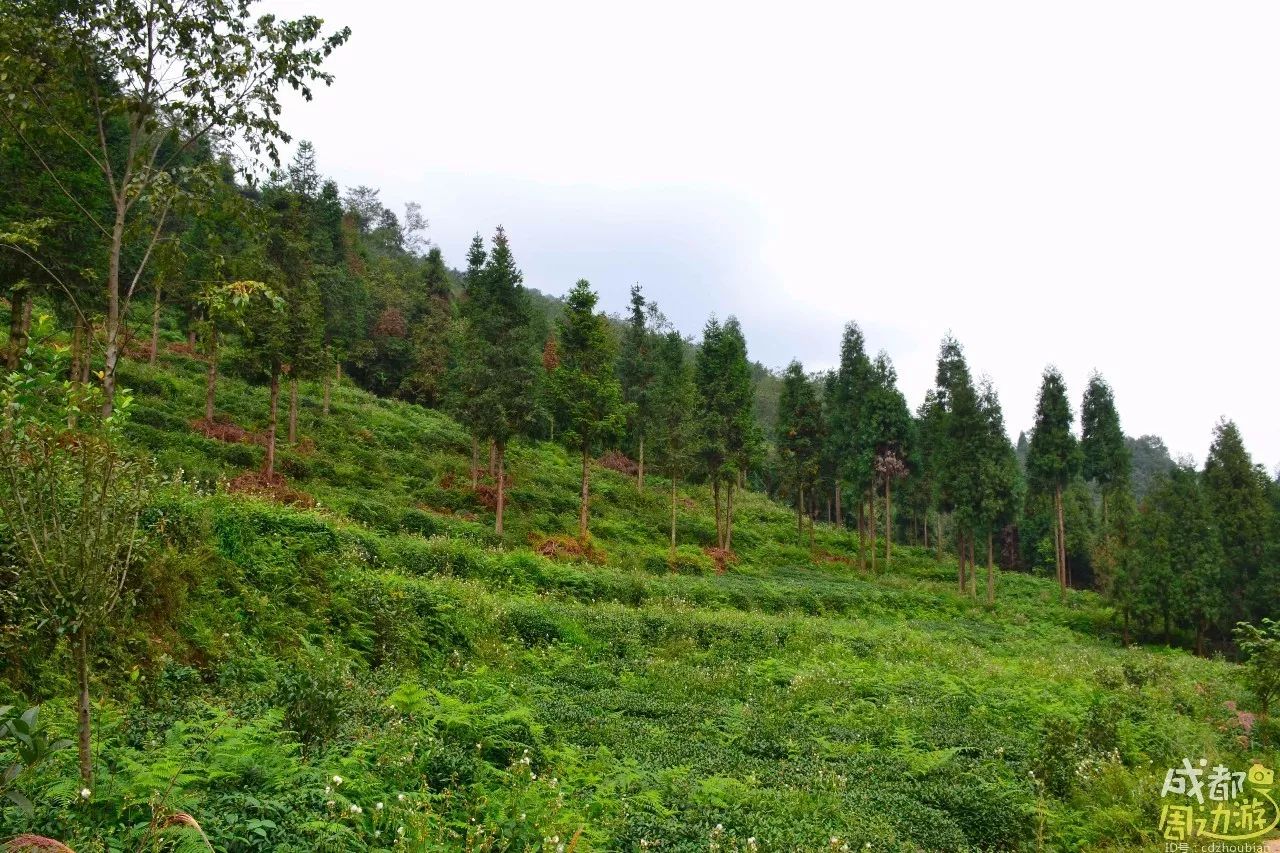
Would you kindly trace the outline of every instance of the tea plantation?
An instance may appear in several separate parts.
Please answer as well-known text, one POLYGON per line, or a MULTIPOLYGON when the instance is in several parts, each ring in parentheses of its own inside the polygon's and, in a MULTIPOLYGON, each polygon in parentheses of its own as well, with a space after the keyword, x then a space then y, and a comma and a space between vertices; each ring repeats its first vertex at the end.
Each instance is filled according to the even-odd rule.
MULTIPOLYGON (((819 524, 814 549, 799 543, 791 510, 749 493, 735 506, 734 561, 719 566, 703 549, 715 540, 710 497, 702 488, 680 488, 678 557, 668 558, 669 484, 654 476, 640 493, 633 479, 600 467, 593 472, 592 553, 574 557, 570 540, 545 539, 576 531, 579 470, 570 454, 548 443, 512 447, 508 530, 496 539, 484 491, 470 488, 470 439, 445 415, 338 386, 326 417, 318 387, 304 383, 298 442, 282 446, 279 464, 290 486, 269 496, 238 493, 228 483, 263 460, 259 443, 217 441, 190 426, 203 410, 203 363, 173 351, 153 366, 128 361, 121 382, 137 395, 129 430, 172 479, 145 522, 164 545, 129 582, 136 600, 125 629, 98 641, 94 664, 97 782, 86 796, 76 780, 74 749, 59 753, 23 785, 35 811, 0 807, 0 839, 30 831, 60 839, 77 851, 158 849, 154 813, 191 815, 214 849, 235 851, 386 850, 1156 850, 1165 769, 1189 756, 1244 768, 1252 757, 1274 762, 1229 706, 1255 709, 1234 665, 1161 648, 1123 648, 1103 600, 1077 591, 1061 604, 1054 580, 1003 573, 993 608, 954 591, 955 564, 919 547, 899 546, 878 575, 856 570, 853 534, 819 524)), ((0 705, 35 705, 52 737, 75 732, 67 649, 35 626, 0 632, 0 705)), ((252 434, 266 424, 267 390, 231 376, 219 385, 218 410, 252 434)), ((182 841, 207 850, 197 832, 182 841)))

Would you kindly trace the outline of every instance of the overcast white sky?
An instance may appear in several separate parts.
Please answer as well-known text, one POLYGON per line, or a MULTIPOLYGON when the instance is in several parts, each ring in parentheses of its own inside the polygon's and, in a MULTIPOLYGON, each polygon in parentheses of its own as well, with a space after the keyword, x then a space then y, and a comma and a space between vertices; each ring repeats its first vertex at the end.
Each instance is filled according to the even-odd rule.
POLYGON ((471 234, 505 224, 529 286, 560 295, 582 276, 599 289, 605 310, 620 311, 637 280, 683 332, 697 335, 710 312, 741 318, 753 358, 777 367, 796 356, 811 370, 834 364, 843 323, 858 320, 874 350, 888 350, 913 409, 931 384, 938 342, 949 329, 963 344, 975 374, 988 373, 999 388, 1011 434, 1030 427, 1041 370, 1050 362, 1062 368, 1076 407, 1092 368, 1101 369, 1114 387, 1127 434, 1158 433, 1174 451, 1202 460, 1219 415, 1236 419, 1256 462, 1280 464, 1280 407, 1274 358, 1280 293, 1280 92, 1280 5, 1273 2, 877 3, 417 3, 272 0, 270 7, 290 16, 312 13, 353 29, 352 40, 330 60, 337 83, 309 104, 287 100, 286 128, 316 144, 321 168, 344 185, 375 185, 393 210, 419 200, 449 263, 460 267, 471 234))

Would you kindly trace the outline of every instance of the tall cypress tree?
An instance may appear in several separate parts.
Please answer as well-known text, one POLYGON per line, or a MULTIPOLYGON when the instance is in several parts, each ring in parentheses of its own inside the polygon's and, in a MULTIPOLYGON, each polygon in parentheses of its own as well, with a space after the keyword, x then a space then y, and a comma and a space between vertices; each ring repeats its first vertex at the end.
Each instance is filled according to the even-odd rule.
POLYGON ((707 323, 695 364, 696 379, 699 392, 698 422, 701 436, 699 456, 712 487, 716 514, 718 547, 729 550, 732 540, 732 502, 734 486, 754 455, 758 453, 759 433, 754 416, 754 399, 750 368, 747 360, 745 339, 737 320, 731 317, 722 325, 713 316, 707 323))
POLYGON ((792 360, 784 374, 782 391, 779 400, 776 445, 780 459, 784 483, 795 499, 798 533, 803 535, 807 494, 812 502, 818 471, 818 466, 823 440, 823 430, 821 406, 813 384, 798 361, 792 360))
POLYGON ((1204 485, 1213 516, 1220 534, 1226 562, 1225 582, 1231 604, 1232 617, 1236 620, 1259 616, 1272 611, 1272 603, 1254 594, 1256 583, 1263 565, 1270 519, 1268 500, 1269 479, 1264 470, 1255 467, 1235 423, 1223 419, 1215 427, 1214 438, 1205 462, 1204 485))
POLYGON ((866 456, 860 444, 861 409, 869 388, 871 372, 871 363, 865 352, 865 342, 862 332, 856 323, 850 321, 844 328, 841 341, 839 366, 836 371, 828 416, 829 439, 832 454, 837 461, 835 500, 837 520, 842 524, 844 515, 844 487, 848 484, 851 494, 859 495, 858 508, 859 565, 865 567, 865 527, 863 520, 864 493, 871 488, 871 471, 865 464, 866 456))
POLYGON ((540 369, 539 356, 541 347, 528 297, 503 227, 496 230, 492 250, 485 259, 482 241, 474 240, 468 257, 469 263, 466 298, 462 303, 463 343, 460 364, 461 377, 460 388, 468 397, 462 412, 476 438, 491 442, 495 452, 496 492, 495 531, 502 535, 505 504, 505 451, 510 440, 525 430, 533 415, 540 369))
POLYGON ((978 410, 984 427, 979 479, 981 492, 977 513, 979 529, 985 532, 987 543, 987 602, 992 605, 995 596, 994 541, 996 531, 1012 522, 1020 506, 1022 476, 1015 450, 1007 435, 1002 410, 996 390, 989 379, 985 378, 980 383, 978 410))
POLYGON ((653 413, 651 397, 656 368, 654 354, 658 341, 658 335, 650 326, 649 319, 655 307, 646 300, 638 283, 631 287, 629 307, 619 352, 617 374, 622 388, 623 398, 629 406, 629 433, 637 453, 637 488, 643 492, 644 481, 645 441, 653 413))
POLYGON ((625 424, 627 405, 623 402, 620 385, 614 373, 614 360, 617 348, 604 315, 594 311, 598 298, 586 279, 578 281, 566 297, 564 313, 558 324, 558 363, 548 377, 556 407, 562 442, 581 453, 581 493, 578 536, 585 541, 589 533, 590 463, 592 451, 600 442, 611 440, 621 432, 625 424))
POLYGON ((1071 428, 1074 418, 1061 374, 1055 367, 1049 366, 1044 372, 1038 399, 1034 426, 1028 447, 1027 470, 1030 486, 1053 497, 1054 529, 1057 575, 1062 595, 1065 599, 1069 578, 1066 556, 1063 492, 1073 476, 1078 472, 1080 450, 1071 428))
POLYGON ((696 438, 694 412, 698 400, 691 369, 685 357, 686 342, 677 331, 671 331, 658 339, 655 355, 655 367, 651 398, 652 414, 650 429, 658 464, 671 481, 671 516, 670 545, 673 557, 676 547, 676 519, 678 482, 687 472, 692 460, 696 438))
MULTIPOLYGON (((913 425, 905 399, 896 386, 896 372, 887 354, 881 351, 872 365, 865 396, 859 414, 858 446, 862 454, 859 468, 871 470, 872 485, 870 528, 874 534, 876 514, 875 508, 877 483, 883 487, 885 543, 885 567, 891 562, 893 517, 892 484, 907 475, 907 461, 913 425)), ((875 567, 874 552, 871 563, 875 567)))
POLYGON ((976 575, 973 571, 974 538, 979 524, 979 511, 982 495, 982 456, 987 433, 978 405, 977 393, 959 342, 948 334, 941 343, 937 367, 935 396, 938 422, 933 451, 940 511, 952 513, 958 554, 958 581, 960 589, 976 590, 976 575))
POLYGON ((1108 504, 1117 491, 1129 489, 1130 461, 1112 391, 1103 377, 1095 372, 1091 377, 1083 399, 1081 416, 1082 432, 1081 448, 1083 477, 1097 484, 1101 493, 1102 523, 1104 530, 1108 522, 1108 504))

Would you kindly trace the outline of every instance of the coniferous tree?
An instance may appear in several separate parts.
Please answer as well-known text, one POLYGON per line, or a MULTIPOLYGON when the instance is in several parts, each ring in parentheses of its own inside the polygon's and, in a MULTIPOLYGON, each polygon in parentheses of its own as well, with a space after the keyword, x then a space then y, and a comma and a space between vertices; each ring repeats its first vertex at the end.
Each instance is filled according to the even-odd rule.
POLYGON ((985 378, 980 384, 978 410, 984 427, 979 479, 981 492, 977 513, 979 528, 985 531, 987 542, 987 604, 993 604, 995 596, 994 541, 996 531, 1012 522, 1021 503, 1021 473, 1014 446, 1010 442, 1006 432, 1002 410, 996 390, 990 380, 985 378))
POLYGON ((448 273, 440 248, 433 245, 426 256, 421 281, 422 291, 415 311, 410 318, 409 336, 412 358, 410 371, 401 384, 402 395, 425 406, 439 406, 445 394, 445 376, 448 365, 450 331, 452 322, 452 307, 448 273))
POLYGON ((937 434, 934 438, 934 462, 936 470, 939 510, 952 514, 956 535, 958 584, 961 591, 968 589, 976 594, 976 574, 973 567, 974 536, 978 526, 982 492, 982 456, 987 433, 979 408, 976 389, 959 343, 949 335, 941 343, 936 376, 937 434))
POLYGON ((533 321, 532 310, 503 228, 496 229, 492 250, 486 258, 481 240, 473 241, 469 259, 466 299, 462 302, 463 345, 457 361, 460 371, 458 390, 467 399, 461 413, 475 438, 491 443, 494 448, 496 483, 495 531, 502 535, 505 504, 505 453, 509 441, 527 428, 535 411, 541 338, 533 321))
POLYGON ((1054 519, 1054 538, 1057 574, 1063 598, 1070 583, 1066 555, 1066 537, 1063 498, 1064 491, 1079 469, 1079 445, 1070 430, 1074 417, 1069 404, 1061 374, 1052 366, 1044 371, 1038 399, 1034 428, 1028 445, 1027 472, 1030 485, 1044 495, 1052 495, 1054 519))
POLYGON ((866 533, 864 519, 865 494, 871 489, 871 470, 866 464, 867 456, 861 444, 861 409, 870 387, 871 363, 866 354, 863 334, 856 323, 846 323, 842 336, 839 365, 835 373, 828 417, 831 453, 837 461, 835 498, 837 520, 843 524, 845 485, 849 487, 849 495, 858 495, 857 528, 859 543, 859 568, 865 568, 865 547, 866 533))
POLYGON ((781 464, 783 483, 795 498, 798 534, 803 535, 806 510, 805 498, 807 494, 812 502, 823 438, 823 427, 820 403, 813 384, 798 361, 792 360, 784 374, 782 392, 779 400, 776 445, 781 464))
POLYGON ((625 402, 629 405, 629 433, 637 453, 637 489, 644 491, 645 440, 652 416, 651 394, 656 370, 654 355, 659 336, 650 325, 650 319, 656 307, 647 301, 643 295, 640 284, 631 287, 629 309, 620 347, 617 372, 625 402))
POLYGON ((650 433, 660 469, 668 476, 671 486, 671 518, 670 545, 673 556, 676 546, 676 526, 677 490, 680 479, 686 474, 692 462, 697 436, 695 428, 694 413, 698 398, 691 369, 685 358, 686 341, 675 331, 671 331, 659 338, 655 351, 655 366, 651 397, 651 422, 650 433))
POLYGON ((758 449, 759 437, 754 417, 754 399, 750 367, 746 357, 746 344, 737 320, 731 317, 722 325, 713 316, 707 323, 695 363, 696 380, 699 392, 698 419, 701 437, 699 457, 712 486, 717 526, 717 547, 730 550, 732 541, 732 508, 733 488, 758 449))
POLYGON ((615 344, 605 316, 594 311, 598 298, 586 280, 579 280, 566 297, 564 316, 559 320, 558 339, 558 364, 548 377, 561 429, 559 434, 564 443, 581 453, 581 498, 579 518, 579 537, 585 540, 588 534, 591 453, 600 442, 611 440, 621 432, 625 424, 627 407, 623 401, 620 385, 614 373, 615 344))
MULTIPOLYGON (((875 484, 882 484, 885 512, 885 567, 889 565, 892 554, 892 530, 893 522, 892 483, 906 476, 908 454, 912 439, 912 421, 905 399, 896 386, 896 372, 886 353, 880 352, 873 363, 864 400, 860 408, 859 436, 857 442, 864 455, 858 467, 871 470, 873 477, 870 526, 875 531, 875 484)), ((872 568, 876 565, 873 551, 872 568)))
POLYGON ((1118 491, 1129 490, 1129 476, 1130 460, 1111 388, 1096 371, 1091 377, 1083 399, 1081 416, 1082 432, 1081 447, 1083 476, 1098 485, 1101 494, 1102 526, 1106 527, 1108 520, 1108 505, 1118 491))
POLYGON ((1225 583, 1229 594, 1232 622, 1272 613, 1274 605, 1258 594, 1257 581, 1263 566, 1271 512, 1268 502, 1269 479, 1264 470, 1254 466, 1237 427, 1233 421, 1223 420, 1215 426, 1214 437, 1204 467, 1204 488, 1221 541, 1226 561, 1225 583))

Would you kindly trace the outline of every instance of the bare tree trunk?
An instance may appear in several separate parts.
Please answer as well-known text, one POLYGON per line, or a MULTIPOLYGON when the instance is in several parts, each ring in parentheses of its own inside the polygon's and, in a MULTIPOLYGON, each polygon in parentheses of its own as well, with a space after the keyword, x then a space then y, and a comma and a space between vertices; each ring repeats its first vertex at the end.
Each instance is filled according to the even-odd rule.
POLYGON ((860 495, 857 516, 858 548, 858 565, 860 571, 866 571, 865 542, 865 502, 860 495))
POLYGON ((331 378, 327 372, 324 375, 322 383, 322 415, 326 417, 330 414, 331 398, 331 378))
POLYGON ((637 481, 637 487, 638 491, 643 492, 644 486, 644 437, 640 435, 639 442, 637 481))
POLYGON ((875 543, 875 535, 877 527, 877 516, 875 504, 875 500, 874 483, 868 492, 869 498, 869 520, 870 558, 870 569, 874 575, 877 571, 877 557, 875 543))
POLYGON ((826 520, 828 524, 832 523, 833 515, 832 497, 828 495, 825 500, 826 520))
POLYGON ((798 544, 802 543, 803 539, 804 493, 802 485, 797 491, 797 530, 798 544))
POLYGON ((90 380, 91 374, 94 334, 94 327, 91 321, 86 320, 83 344, 82 357, 80 363, 80 373, 78 380, 81 385, 87 385, 90 380))
POLYGON ((590 457, 588 447, 584 444, 582 451, 581 496, 579 520, 579 538, 585 540, 588 535, 589 489, 589 467, 590 457))
POLYGON ((725 535, 723 548, 727 551, 731 550, 732 546, 732 515, 734 484, 734 480, 729 480, 726 487, 725 524, 725 535))
POLYGON ((8 349, 6 356, 6 367, 12 371, 18 367, 22 354, 27 347, 33 301, 30 292, 25 288, 11 291, 11 312, 8 349))
POLYGON ((496 475, 497 459, 497 443, 491 440, 489 447, 489 454, 488 473, 491 478, 496 475))
POLYGON ((84 347, 84 319, 77 315, 73 323, 70 348, 70 360, 68 380, 74 384, 79 384, 81 375, 81 360, 84 347))
POLYGON ((497 494, 496 507, 495 530, 499 536, 503 535, 504 529, 505 492, 505 446, 498 446, 495 441, 494 445, 495 449, 497 473, 497 494))
POLYGON ((837 481, 835 488, 835 523, 838 529, 844 529, 844 522, 842 502, 842 484, 837 481))
POLYGON ((1122 644, 1127 647, 1129 644, 1129 608, 1127 604, 1122 609, 1122 644))
POLYGON ((987 601, 988 605, 993 605, 995 593, 994 566, 993 532, 988 530, 987 544, 988 546, 987 577, 987 601))
POLYGON ((715 512, 717 548, 724 548, 724 541, 721 513, 720 490, 720 479, 716 475, 713 479, 713 500, 715 512))
POLYGON ((940 510, 935 514, 936 522, 936 540, 935 544, 936 548, 936 559, 940 562, 943 558, 944 543, 943 526, 943 520, 942 513, 940 510))
POLYGON ((929 526, 928 511, 927 508, 924 514, 922 528, 923 526, 923 546, 927 549, 929 546, 929 526))
POLYGON ((472 440, 471 467, 471 486, 473 491, 478 488, 479 474, 479 445, 478 438, 473 435, 472 440))
POLYGON ((274 469, 276 445, 276 439, 278 416, 278 403, 280 384, 280 372, 278 366, 273 366, 269 389, 270 407, 265 466, 265 475, 268 482, 274 478, 274 469))
POLYGON ((297 440, 298 410, 298 388, 299 382, 297 376, 293 375, 290 380, 290 403, 288 421, 288 443, 293 446, 297 440))
POLYGON ((970 595, 976 599, 977 595, 976 578, 976 568, 975 539, 972 534, 967 538, 968 556, 968 560, 970 575, 970 595))
POLYGON ((84 787, 91 788, 93 781, 91 738, 91 718, 88 661, 88 646, 86 630, 83 626, 77 631, 71 640, 73 660, 76 671, 78 693, 77 698, 78 761, 81 781, 84 787))
POLYGON ((1057 542, 1059 569, 1059 578, 1062 597, 1065 601, 1068 584, 1068 575, 1065 545, 1065 530, 1062 494, 1061 485, 1056 485, 1055 490, 1056 527, 1055 534, 1057 542))
POLYGON ((120 297, 120 267, 126 212, 126 198, 122 192, 116 199, 116 213, 111 234, 107 283, 107 309, 105 331, 105 348, 102 381, 104 395, 102 409, 103 414, 109 416, 113 411, 122 322, 122 309, 120 297))
POLYGON ((887 571, 891 563, 893 531, 892 530, 892 512, 891 479, 886 476, 885 487, 885 523, 886 533, 885 566, 887 571))
POLYGON ((217 330, 211 326, 210 334, 206 383, 205 414, 206 422, 212 423, 215 415, 215 399, 217 378, 218 344, 217 330))
POLYGON ((677 506, 677 480, 673 473, 671 480, 671 512, 670 541, 671 555, 674 560, 676 549, 677 506))
POLYGON ((153 303, 150 342, 150 351, 148 363, 154 365, 157 359, 158 348, 159 325, 162 303, 162 278, 157 275, 153 303))

